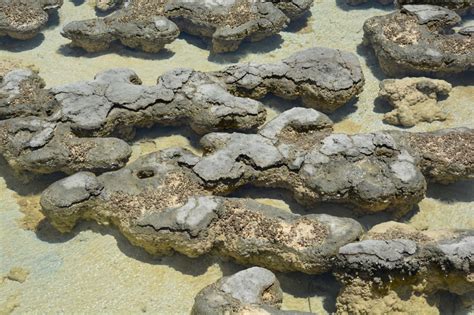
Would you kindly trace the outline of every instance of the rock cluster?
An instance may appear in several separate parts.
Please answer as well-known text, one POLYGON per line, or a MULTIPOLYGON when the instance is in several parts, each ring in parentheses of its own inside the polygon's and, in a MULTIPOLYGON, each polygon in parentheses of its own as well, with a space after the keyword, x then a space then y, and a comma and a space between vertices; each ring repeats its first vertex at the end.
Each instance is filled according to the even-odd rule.
POLYGON ((282 311, 280 308, 283 298, 283 294, 278 280, 272 272, 266 269, 258 267, 252 267, 227 277, 224 277, 200 291, 196 297, 195 301, 191 314, 196 315, 240 314, 258 314, 287 315, 310 314, 296 311, 282 311))
MULTIPOLYGON (((391 4, 395 2, 396 6, 400 7, 404 5, 434 5, 446 8, 455 11, 459 14, 469 13, 474 7, 474 2, 471 0, 375 0, 379 3, 383 5, 387 5, 391 4)), ((347 0, 347 3, 354 6, 369 2, 369 0, 347 0)))
POLYGON ((412 75, 417 76, 421 75, 436 76, 449 74, 474 71, 474 34, 469 27, 456 31, 448 32, 449 28, 459 23, 462 19, 455 12, 441 7, 429 5, 405 5, 400 9, 393 13, 368 19, 364 24, 365 42, 373 47, 381 68, 388 75, 393 77, 412 75))
MULTIPOLYGON (((122 8, 107 17, 73 22, 65 26, 62 33, 64 37, 72 40, 72 45, 81 47, 87 51, 92 52, 106 50, 113 41, 119 41, 125 46, 142 50, 146 52, 157 52, 176 39, 181 31, 212 40, 212 51, 218 53, 237 50, 243 41, 257 41, 278 33, 285 28, 289 20, 299 17, 309 10, 314 0, 270 1, 224 0, 170 0, 153 1, 149 0, 132 0, 125 3, 122 8)), ((101 7, 107 9, 116 5, 118 1, 99 1, 101 7)))
POLYGON ((360 92, 364 81, 360 66, 354 55, 335 50, 313 48, 295 54, 279 63, 262 65, 248 64, 234 66, 221 72, 205 73, 187 69, 178 69, 162 74, 154 86, 143 86, 135 73, 127 69, 118 69, 101 72, 91 81, 83 81, 46 89, 41 78, 31 70, 17 70, 6 74, 0 84, 0 152, 10 165, 19 172, 47 173, 56 172, 74 173, 81 170, 99 172, 120 168, 126 163, 131 151, 127 143, 123 141, 133 139, 135 128, 157 125, 189 125, 199 134, 222 130, 253 130, 265 121, 266 113, 262 103, 244 96, 260 97, 269 92, 291 99, 302 99, 306 105, 322 109, 333 110, 342 105, 360 92), (106 149, 111 154, 105 155, 101 153, 106 149), (255 73, 254 69, 260 69, 261 73, 255 73), (311 77, 303 82, 305 75, 311 77))
POLYGON ((36 36, 47 23, 49 18, 49 11, 57 9, 63 5, 63 0, 0 0, 0 37, 5 36, 21 40, 27 40, 36 36))
POLYGON ((394 107, 394 110, 384 115, 384 121, 393 125, 400 125, 406 127, 411 127, 420 122, 444 121, 448 118, 448 114, 439 107, 438 102, 438 96, 447 96, 453 87, 447 81, 424 78, 425 77, 412 78, 408 77, 403 79, 391 79, 383 80, 380 84, 379 96, 384 99, 394 107))
POLYGON ((335 271, 336 275, 344 286, 338 298, 338 313, 345 314, 362 314, 370 310, 377 313, 391 313, 395 312, 410 313, 431 313, 433 305, 440 305, 435 294, 441 291, 447 291, 459 296, 467 306, 473 304, 472 295, 474 291, 474 276, 472 272, 474 265, 474 235, 472 231, 441 230, 420 232, 403 224, 390 222, 375 227, 365 236, 365 240, 359 242, 346 245, 340 248, 335 271))

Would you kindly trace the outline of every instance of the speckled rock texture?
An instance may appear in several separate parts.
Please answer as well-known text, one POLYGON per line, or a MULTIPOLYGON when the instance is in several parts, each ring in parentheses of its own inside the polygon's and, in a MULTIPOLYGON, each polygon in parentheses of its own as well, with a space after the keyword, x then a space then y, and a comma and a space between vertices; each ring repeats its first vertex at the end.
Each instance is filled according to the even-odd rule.
POLYGON ((330 269, 331 262, 340 247, 359 238, 364 230, 355 220, 324 215, 296 215, 277 208, 263 205, 249 199, 239 199, 211 196, 202 181, 189 167, 196 163, 197 157, 181 149, 169 149, 162 152, 145 156, 123 169, 97 176, 91 173, 81 172, 53 184, 42 193, 41 203, 43 212, 57 229, 63 232, 70 231, 79 220, 94 220, 101 224, 109 224, 118 228, 132 243, 155 255, 164 255, 178 252, 190 257, 197 257, 208 253, 232 259, 241 264, 261 266, 280 271, 300 271, 308 273, 321 273, 330 269))
MULTIPOLYGON (((375 0, 379 3, 383 5, 388 5, 394 3, 398 7, 405 5, 434 5, 446 8, 455 11, 459 14, 469 14, 472 9, 474 8, 474 4, 473 0, 375 0)), ((354 6, 369 2, 369 0, 347 0, 347 3, 354 6)))
POLYGON ((384 115, 384 122, 394 125, 400 125, 406 127, 412 127, 421 122, 445 121, 449 116, 438 104, 438 98, 449 94, 452 88, 451 84, 443 80, 430 79, 422 77, 414 78, 409 77, 401 79, 391 79, 383 80, 380 84, 379 96, 392 105, 394 110, 384 115))
POLYGON ((274 315, 297 314, 311 314, 311 313, 292 311, 284 311, 280 310, 281 305, 283 298, 283 293, 278 280, 272 272, 266 269, 259 267, 253 267, 248 269, 238 272, 233 275, 219 279, 218 281, 206 287, 197 294, 191 314, 196 315, 242 314, 270 314, 274 315))
POLYGON ((438 291, 446 291, 459 296, 467 306, 473 302, 470 297, 474 291, 474 280, 472 271, 474 264, 474 234, 472 230, 465 231, 457 230, 418 231, 401 223, 390 222, 376 226, 365 236, 365 240, 343 246, 340 250, 336 266, 336 275, 344 286, 338 298, 338 314, 362 314, 369 311, 384 313, 400 312, 405 313, 433 313, 432 306, 439 306, 438 291))
POLYGON ((474 71, 474 38, 473 33, 462 29, 458 31, 447 31, 452 27, 458 24, 461 20, 460 16, 453 11, 438 6, 426 5, 404 5, 401 9, 387 15, 370 18, 364 23, 364 30, 365 42, 373 48, 381 68, 386 75, 396 77, 411 75, 443 76, 443 75, 474 71))
POLYGON ((57 9, 63 5, 63 0, 0 0, 0 37, 4 36, 8 36, 15 39, 26 40, 33 38, 46 26, 49 18, 49 11, 57 9))
POLYGON ((151 127, 157 124, 166 125, 190 125, 196 131, 200 133, 226 129, 245 130, 253 129, 264 122, 266 114, 262 104, 254 100, 232 96, 224 87, 207 74, 188 69, 178 69, 162 75, 155 86, 143 86, 135 73, 127 69, 113 69, 98 74, 93 81, 83 81, 43 90, 44 83, 32 70, 16 70, 9 73, 4 77, 0 88, 0 152, 14 170, 29 173, 46 173, 59 172, 72 173, 82 170, 98 172, 120 168, 125 164, 131 153, 129 145, 121 139, 132 139, 136 127, 151 127))
MULTIPOLYGON (((72 22, 64 27, 63 36, 72 40, 73 46, 79 46, 90 52, 102 51, 108 49, 111 43, 117 40, 126 46, 149 52, 158 52, 167 44, 175 40, 181 31, 210 40, 212 44, 211 51, 217 53, 236 51, 243 41, 258 41, 278 33, 285 28, 290 19, 298 18, 308 11, 313 1, 307 0, 280 1, 214 0, 181 0, 165 1, 133 0, 125 3, 121 9, 107 17, 89 20, 72 22)), ((116 1, 98 1, 96 4, 98 8, 107 10, 118 5, 116 1)))
POLYGON ((274 94, 289 100, 301 100, 305 106, 317 109, 326 112, 331 112, 343 105, 362 92, 365 80, 362 72, 360 63, 356 55, 339 50, 320 47, 315 47, 294 54, 278 63, 272 64, 264 64, 248 63, 233 65, 216 74, 224 81, 233 94, 259 99, 270 93, 274 94))
MULTIPOLYGON (((132 167, 143 169, 143 176, 153 178, 163 169, 180 173, 181 181, 193 186, 199 191, 204 191, 217 195, 226 195, 247 184, 263 187, 288 189, 293 192, 295 199, 303 205, 312 206, 323 200, 353 205, 358 212, 371 213, 389 210, 400 216, 409 210, 423 198, 426 188, 425 176, 434 181, 447 182, 472 177, 473 171, 472 155, 466 155, 458 151, 454 154, 450 151, 459 146, 469 150, 473 143, 474 132, 470 129, 448 130, 441 133, 423 133, 385 132, 351 135, 331 133, 331 122, 328 117, 312 109, 296 108, 283 113, 267 124, 256 134, 228 133, 209 133, 200 140, 206 154, 202 158, 179 148, 151 154, 132 167)), ((132 171, 128 168, 122 171, 131 176, 132 171)), ((119 176, 121 171, 103 176, 119 176)), ((123 182, 120 178, 112 182, 123 182)))

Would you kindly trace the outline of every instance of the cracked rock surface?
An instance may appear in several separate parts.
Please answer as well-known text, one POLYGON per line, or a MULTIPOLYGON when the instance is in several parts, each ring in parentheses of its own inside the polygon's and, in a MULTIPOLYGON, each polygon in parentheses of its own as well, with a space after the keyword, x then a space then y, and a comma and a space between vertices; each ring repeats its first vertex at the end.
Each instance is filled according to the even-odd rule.
POLYGON ((312 109, 295 108, 283 113, 268 123, 256 134, 228 133, 209 133, 200 140, 206 154, 202 158, 182 149, 168 150, 151 154, 133 166, 117 172, 105 174, 103 178, 116 177, 113 182, 123 182, 119 174, 132 174, 136 168, 139 176, 155 178, 163 170, 177 172, 184 178, 180 179, 200 191, 204 191, 217 195, 226 195, 247 184, 263 187, 288 189, 293 192, 295 199, 303 205, 312 206, 321 201, 330 201, 353 205, 358 212, 367 213, 389 210, 399 215, 409 210, 423 198, 426 188, 425 175, 429 180, 446 182, 472 177, 473 169, 472 156, 448 151, 460 146, 470 150, 474 133, 471 129, 447 130, 442 133, 423 133, 385 132, 351 135, 331 133, 331 122, 328 117, 312 109))
POLYGON ((284 311, 280 309, 283 298, 283 293, 278 280, 272 272, 266 269, 259 267, 253 267, 222 278, 201 290, 196 297, 191 314, 196 315, 212 315, 232 313, 233 314, 270 314, 274 315, 295 314, 310 314, 305 312, 291 311, 284 311))
POLYGON ((216 74, 226 83, 230 91, 234 94, 259 99, 270 93, 274 94, 289 100, 302 100, 305 106, 328 112, 333 111, 349 101, 355 96, 362 92, 365 79, 358 58, 354 54, 334 49, 319 47, 315 47, 294 54, 278 63, 270 64, 244 63, 231 66, 216 74))
POLYGON ((449 116, 438 104, 438 98, 441 96, 447 96, 450 92, 452 88, 451 84, 443 80, 438 80, 421 77, 417 78, 391 79, 383 80, 380 84, 379 96, 386 100, 389 104, 393 106, 394 110, 384 115, 384 122, 394 125, 400 125, 406 127, 412 127, 421 122, 445 121, 449 116))
MULTIPOLYGON (((283 1, 279 0, 267 1, 225 0, 180 0, 166 1, 132 0, 123 4, 122 8, 107 17, 73 22, 65 26, 62 33, 64 37, 72 40, 72 44, 83 48, 89 52, 107 50, 113 41, 120 41, 123 45, 148 52, 157 52, 176 39, 181 31, 210 40, 212 44, 212 51, 218 53, 236 51, 243 41, 258 41, 278 33, 285 27, 290 19, 299 18, 307 12, 312 4, 313 0, 301 0, 283 1)), ((99 1, 95 4, 102 9, 108 9, 117 6, 118 1, 99 1)))
POLYGON ((405 5, 400 9, 393 13, 368 19, 364 24, 365 42, 373 47, 381 68, 386 75, 395 77, 411 75, 416 76, 422 75, 439 76, 449 74, 474 71, 474 37, 472 32, 463 30, 448 32, 447 30, 459 23, 461 19, 455 12, 438 6, 428 5, 405 5))
POLYGON ((332 259, 340 247, 359 238, 364 229, 355 220, 315 214, 301 216, 273 207, 260 204, 250 199, 240 199, 211 196, 197 176, 188 167, 195 163, 199 158, 181 149, 170 149, 145 156, 123 169, 98 176, 87 172, 81 172, 54 183, 42 193, 41 205, 45 214, 56 228, 63 232, 70 231, 79 220, 94 220, 101 224, 110 224, 118 228, 132 243, 155 255, 164 255, 178 252, 190 257, 197 257, 208 253, 232 259, 241 264, 261 266, 280 271, 300 271, 308 273, 321 273, 330 269, 332 259))
POLYGON ((225 129, 247 130, 255 128, 265 120, 265 111, 262 104, 253 100, 234 96, 228 93, 222 85, 207 74, 189 69, 178 69, 162 75, 155 86, 143 86, 135 73, 127 69, 114 69, 99 73, 93 81, 83 81, 45 90, 43 81, 32 70, 14 70, 5 76, 0 86, 0 152, 12 168, 18 172, 47 173, 58 172, 72 173, 82 170, 98 172, 120 168, 125 164, 131 153, 129 145, 121 139, 132 139, 136 127, 151 127, 157 124, 166 125, 190 125, 195 131, 202 133, 225 129))
POLYGON ((8 36, 15 39, 26 40, 33 38, 46 26, 49 18, 49 11, 57 9, 63 5, 63 0, 0 0, 0 37, 4 36, 8 36))
POLYGON ((460 296, 465 303, 472 304, 470 297, 474 291, 474 280, 472 270, 474 263, 474 235, 472 231, 446 230, 418 231, 404 224, 392 222, 388 222, 376 226, 368 232, 363 241, 346 245, 340 248, 337 264, 336 275, 344 286, 338 298, 338 313, 363 313, 369 310, 385 313, 396 312, 428 312, 433 304, 439 304, 438 291, 447 291, 460 296))
MULTIPOLYGON (((375 0, 379 3, 383 5, 388 5, 394 3, 398 7, 405 5, 433 5, 443 7, 455 11, 459 14, 469 13, 474 7, 474 3, 473 0, 394 0, 375 0)), ((347 0, 347 3, 354 6, 369 2, 369 0, 347 0)))

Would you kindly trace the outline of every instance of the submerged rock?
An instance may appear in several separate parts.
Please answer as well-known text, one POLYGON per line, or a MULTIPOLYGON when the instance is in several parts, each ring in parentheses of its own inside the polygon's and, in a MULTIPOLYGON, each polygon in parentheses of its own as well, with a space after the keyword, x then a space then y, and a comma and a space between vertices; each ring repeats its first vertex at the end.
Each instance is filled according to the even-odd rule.
POLYGON ((196 315, 238 314, 271 314, 276 315, 295 314, 310 314, 308 313, 293 311, 284 311, 280 310, 281 305, 283 298, 283 294, 278 280, 272 272, 266 269, 258 267, 253 267, 223 278, 201 290, 196 297, 195 301, 191 314, 196 315))
POLYGON ((57 9, 62 6, 64 0, 0 0, 0 37, 5 36, 21 40, 27 40, 36 36, 47 24, 49 17, 49 12, 57 9))
POLYGON ((41 199, 43 211, 53 225, 63 232, 70 231, 79 220, 94 220, 101 224, 115 225, 132 243, 155 255, 162 255, 178 252, 190 257, 195 257, 210 253, 218 256, 231 258, 240 264, 261 266, 280 271, 300 271, 308 273, 321 273, 330 269, 331 261, 340 246, 358 239, 363 230, 355 220, 324 215, 296 215, 277 208, 263 205, 249 199, 239 199, 210 196, 211 191, 205 189, 201 179, 188 168, 199 159, 186 151, 175 149, 145 156, 126 168, 98 176, 91 173, 81 172, 55 183, 45 190, 41 199))
POLYGON ((226 129, 247 130, 255 128, 265 120, 265 111, 262 104, 254 100, 232 96, 223 86, 209 75, 189 69, 178 69, 162 75, 155 86, 142 86, 138 77, 133 71, 126 69, 115 69, 99 73, 92 82, 83 81, 45 90, 43 81, 31 70, 18 70, 7 73, 0 86, 0 152, 14 170, 21 172, 44 173, 60 172, 73 173, 82 170, 100 172, 123 167, 132 152, 129 145, 121 139, 104 137, 112 136, 125 139, 133 138, 135 127, 150 127, 157 124, 166 125, 190 125, 196 131, 200 133, 226 129))
POLYGON ((455 12, 441 7, 429 5, 406 5, 394 13, 368 19, 364 24, 365 41, 374 49, 381 68, 387 75, 396 77, 410 75, 443 75, 464 72, 472 72, 474 63, 474 37, 472 33, 463 31, 453 32, 447 30, 462 20, 455 12))
POLYGON ((440 301, 437 293, 446 291, 459 296, 467 304, 472 304, 470 297, 474 291, 474 282, 472 270, 474 263, 474 235, 472 231, 441 230, 437 231, 418 231, 403 224, 397 223, 386 223, 375 227, 366 235, 365 240, 355 243, 346 245, 340 248, 337 263, 336 275, 343 286, 337 301, 338 313, 345 314, 362 314, 367 312, 388 313, 396 312, 411 313, 438 313, 434 306, 439 306, 440 301))
MULTIPOLYGON (((65 26, 62 33, 64 37, 71 39, 73 45, 81 47, 90 52, 105 50, 109 47, 110 43, 117 40, 126 46, 142 50, 146 52, 157 52, 177 38, 180 30, 189 34, 196 35, 212 41, 212 51, 218 53, 237 50, 243 41, 258 41, 278 33, 287 25, 289 19, 297 18, 308 12, 313 0, 271 1, 222 0, 217 1, 187 0, 160 1, 138 0, 130 0, 121 9, 107 17, 73 22, 65 26)), ((108 9, 116 5, 118 1, 100 1, 101 8, 108 9)))
POLYGON ((389 102, 395 109, 391 112, 384 115, 384 121, 393 125, 400 125, 406 127, 411 127, 421 122, 445 121, 449 115, 438 106, 438 97, 448 95, 452 88, 451 84, 445 81, 420 77, 420 78, 389 79, 381 81, 380 86, 379 96, 389 102))
POLYGON ((319 47, 315 47, 294 54, 278 63, 270 64, 245 63, 231 66, 215 74, 224 81, 233 94, 259 99, 270 93, 274 94, 286 99, 293 100, 301 99, 306 106, 327 112, 333 111, 349 101, 355 96, 362 92, 364 81, 364 77, 359 60, 354 54, 334 49, 319 47))

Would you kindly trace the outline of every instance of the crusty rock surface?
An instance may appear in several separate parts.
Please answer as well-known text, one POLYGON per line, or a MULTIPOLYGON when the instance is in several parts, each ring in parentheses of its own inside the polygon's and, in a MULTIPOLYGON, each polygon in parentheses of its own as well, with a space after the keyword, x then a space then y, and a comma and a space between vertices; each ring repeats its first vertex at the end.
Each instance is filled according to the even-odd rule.
POLYGON ((404 5, 401 9, 391 14, 369 18, 364 24, 365 42, 373 47, 381 68, 389 76, 397 77, 410 75, 417 76, 421 75, 440 76, 449 74, 474 71, 474 37, 472 32, 464 32, 463 30, 448 32, 447 29, 458 24, 462 20, 455 12, 441 7, 429 5, 404 5))
MULTIPOLYGON (((290 18, 298 18, 309 10, 313 0, 271 1, 222 0, 180 0, 166 1, 132 0, 126 3, 122 8, 108 17, 82 21, 75 21, 65 26, 62 34, 67 38, 71 39, 74 46, 79 46, 90 52, 105 50, 109 48, 111 42, 118 40, 126 46, 142 50, 146 52, 157 52, 177 38, 180 30, 184 32, 212 40, 212 51, 218 53, 237 50, 243 41, 258 41, 278 33, 286 26, 290 18)), ((105 1, 100 3, 103 9, 109 9, 116 5, 116 1, 105 1)))
POLYGON ((308 273, 321 273, 330 269, 332 259, 340 246, 358 239, 364 230, 355 220, 315 214, 302 216, 290 213, 280 209, 263 205, 249 199, 239 199, 211 196, 202 181, 190 168, 199 158, 181 149, 170 149, 145 156, 123 169, 98 176, 87 172, 81 172, 54 183, 42 193, 41 203, 43 212, 57 229, 63 232, 70 231, 79 220, 94 220, 101 224, 111 224, 118 228, 132 243, 155 255, 162 255, 178 252, 191 257, 195 257, 210 253, 223 257, 233 258, 236 262, 247 265, 257 265, 280 271, 300 271, 308 273))
POLYGON ((0 0, 0 37, 5 36, 21 40, 27 40, 36 36, 47 23, 49 18, 48 11, 55 10, 62 6, 64 0, 0 0))
POLYGON ((122 5, 124 1, 122 0, 94 0, 93 4, 97 10, 106 12, 119 6, 120 5, 122 5))
POLYGON ((272 93, 286 99, 292 100, 301 99, 305 106, 328 112, 334 111, 363 91, 364 78, 358 58, 354 54, 335 49, 315 47, 294 54, 278 63, 270 64, 244 63, 231 66, 215 74, 226 83, 230 91, 234 94, 258 99, 264 97, 267 93, 272 93))
POLYGON ((457 12, 459 14, 467 13, 474 8, 474 0, 395 0, 396 6, 411 5, 419 5, 423 4, 440 6, 457 12))
POLYGON ((222 85, 209 75, 189 69, 178 69, 162 75, 155 86, 142 86, 138 77, 133 71, 126 69, 115 69, 99 73, 93 81, 84 81, 44 90, 44 82, 32 70, 15 70, 5 76, 0 86, 0 152, 14 170, 21 172, 44 173, 59 172, 72 173, 82 170, 97 172, 120 168, 125 164, 131 153, 129 145, 122 140, 115 138, 101 138, 112 136, 128 140, 133 138, 135 127, 150 127, 157 124, 166 125, 177 125, 190 124, 195 131, 202 133, 226 129, 248 130, 255 128, 265 120, 265 111, 262 104, 253 100, 234 96, 228 93, 222 85))
POLYGON ((201 290, 196 297, 195 301, 191 314, 196 315, 240 314, 270 314, 274 315, 297 314, 309 314, 309 313, 294 311, 284 311, 280 310, 281 305, 283 298, 283 294, 278 280, 272 272, 266 269, 259 267, 253 267, 223 278, 201 290))
POLYGON ((451 84, 443 80, 430 79, 422 77, 416 78, 390 79, 381 81, 379 95, 394 107, 394 110, 384 115, 384 122, 394 125, 400 125, 406 127, 412 127, 421 122, 445 121, 449 115, 439 107, 438 102, 438 96, 447 96, 450 92, 452 88, 451 84))
POLYGON ((474 264, 474 234, 472 230, 464 231, 449 230, 429 231, 419 231, 399 223, 389 222, 375 227, 365 236, 365 240, 341 247, 336 265, 336 275, 344 286, 339 295, 337 305, 339 314, 363 314, 369 311, 379 313, 391 313, 395 312, 410 313, 437 313, 431 308, 440 302, 435 293, 442 291, 447 291, 460 296, 465 302, 472 303, 469 297, 474 291, 474 276, 472 272, 474 264))
POLYGON ((206 154, 201 157, 180 149, 151 154, 144 161, 153 161, 151 169, 171 169, 187 173, 185 181, 213 194, 226 195, 247 184, 263 187, 288 189, 293 192, 295 199, 303 205, 312 206, 321 201, 330 201, 353 205, 358 212, 369 213, 390 210, 399 216, 409 210, 423 198, 426 188, 424 172, 430 180, 447 182, 472 177, 473 171, 472 155, 457 156, 440 150, 465 145, 466 149, 473 143, 474 132, 470 129, 448 130, 441 134, 442 138, 433 140, 438 134, 425 133, 383 132, 357 135, 331 134, 331 122, 328 117, 312 109, 295 108, 283 113, 268 123, 256 134, 228 133, 209 133, 200 140, 206 154), (425 152, 424 144, 430 145, 425 152), (434 141, 437 146, 428 141, 434 141))

